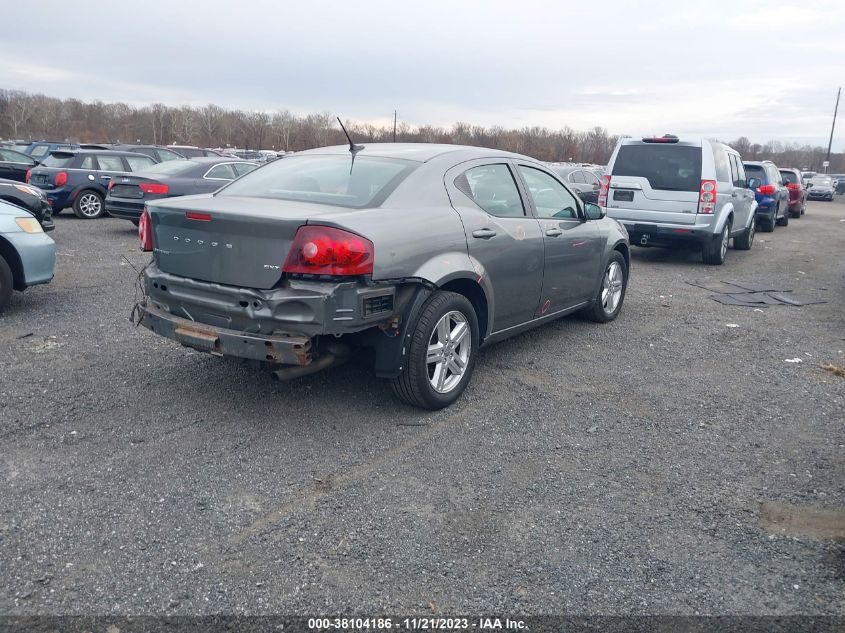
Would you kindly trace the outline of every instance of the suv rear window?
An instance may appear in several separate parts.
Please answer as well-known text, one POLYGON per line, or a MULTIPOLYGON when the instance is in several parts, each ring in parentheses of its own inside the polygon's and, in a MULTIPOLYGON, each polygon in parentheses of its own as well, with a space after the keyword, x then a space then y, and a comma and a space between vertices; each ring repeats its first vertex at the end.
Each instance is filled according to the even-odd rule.
POLYGON ((246 196, 326 204, 352 208, 379 206, 407 175, 416 167, 416 163, 402 160, 362 156, 356 156, 353 166, 351 155, 320 155, 316 156, 301 156, 273 162, 261 169, 246 174, 222 190, 216 195, 227 196, 246 196))
POLYGON ((700 187, 702 159, 700 147, 662 144, 644 144, 640 145, 621 145, 612 169, 612 176, 622 176, 639 177, 647 179, 653 189, 677 191, 699 191, 700 187))
POLYGON ((765 170, 762 166, 758 165, 751 165, 745 164, 746 174, 748 178, 758 178, 762 183, 768 184, 768 179, 767 174, 765 170))
POLYGON ((40 164, 44 167, 53 167, 58 168, 69 167, 75 158, 75 155, 69 154, 51 154, 44 159, 40 164))
POLYGON ((794 184, 798 183, 798 179, 794 173, 790 171, 784 170, 780 171, 782 177, 785 184, 794 184))

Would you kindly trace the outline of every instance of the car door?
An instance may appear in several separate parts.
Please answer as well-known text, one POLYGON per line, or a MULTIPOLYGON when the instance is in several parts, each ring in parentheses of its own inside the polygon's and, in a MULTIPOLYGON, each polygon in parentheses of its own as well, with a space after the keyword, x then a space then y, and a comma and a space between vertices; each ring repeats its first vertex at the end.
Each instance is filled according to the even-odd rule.
POLYGON ((533 213, 539 220, 544 239, 544 272, 538 317, 567 309, 591 299, 596 286, 602 262, 604 236, 598 222, 587 222, 577 196, 568 189, 554 176, 537 165, 519 161, 517 165, 517 170, 528 193, 533 213))
POLYGON ((753 191, 747 187, 746 174, 741 160, 738 155, 728 153, 732 183, 732 188, 731 199, 734 209, 734 214, 735 218, 733 228, 733 232, 739 232, 748 226, 755 196, 753 191))
POLYGON ((445 183, 452 205, 461 217, 465 230, 469 255, 478 264, 477 273, 485 277, 491 290, 492 331, 498 332, 532 320, 538 310, 543 274, 544 242, 539 223, 528 209, 512 166, 506 159, 468 161, 454 167, 446 172, 445 183))
POLYGON ((787 215, 788 211, 789 190, 785 186, 782 176, 777 168, 772 164, 766 165, 770 180, 777 188, 777 192, 776 196, 778 206, 776 216, 787 215))
POLYGON ((128 173, 128 168, 125 164, 121 156, 104 154, 97 154, 97 160, 98 166, 97 179, 100 185, 106 189, 113 178, 124 176, 128 173))

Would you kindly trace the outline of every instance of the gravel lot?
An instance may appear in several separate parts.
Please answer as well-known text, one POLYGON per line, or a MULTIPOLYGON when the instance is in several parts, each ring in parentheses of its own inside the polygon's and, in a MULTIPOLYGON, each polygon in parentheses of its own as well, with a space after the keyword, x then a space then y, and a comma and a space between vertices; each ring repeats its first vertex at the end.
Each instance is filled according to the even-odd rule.
POLYGON ((268 375, 189 350, 129 324, 134 272, 121 258, 144 265, 132 225, 114 218, 84 222, 66 214, 57 218, 58 266, 54 283, 16 295, 0 322, 0 574, 0 614, 362 613, 845 614, 845 380, 819 368, 822 363, 845 364, 845 203, 810 202, 807 215, 772 234, 760 233, 752 252, 730 251, 724 267, 705 267, 696 254, 654 249, 634 251, 632 284, 621 317, 607 327, 569 318, 483 351, 471 386, 456 407, 432 414, 404 408, 361 362, 287 384, 273 383, 268 375), (684 281, 695 279, 773 282, 830 303, 764 310, 720 305, 684 281))

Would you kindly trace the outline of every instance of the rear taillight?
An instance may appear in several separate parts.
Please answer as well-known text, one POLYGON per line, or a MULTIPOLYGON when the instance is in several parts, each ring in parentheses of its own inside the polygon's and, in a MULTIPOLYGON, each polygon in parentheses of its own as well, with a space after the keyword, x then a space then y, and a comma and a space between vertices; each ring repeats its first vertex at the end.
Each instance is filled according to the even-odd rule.
POLYGON ((606 175, 602 177, 600 184, 600 188, 598 197, 597 204, 602 207, 606 207, 607 203, 610 181, 611 183, 611 175, 606 175))
POLYGON ((717 185, 715 180, 702 180, 700 185, 699 200, 699 206, 698 213, 703 214, 713 214, 715 210, 715 206, 717 193, 717 185))
POLYGON ((56 174, 54 183, 56 187, 60 187, 67 184, 68 176, 67 172, 61 171, 56 174))
POLYGON ((139 186, 142 192, 152 194, 168 194, 169 190, 169 186, 167 184, 157 183, 140 183, 139 186))
POLYGON ((773 195, 776 193, 777 189, 775 185, 770 184, 768 185, 762 185, 758 187, 757 191, 764 195, 773 195))
POLYGON ((145 207, 140 218, 138 228, 138 232, 141 250, 148 252, 153 250, 153 244, 152 225, 149 210, 145 207))
POLYGON ((359 275, 373 273, 374 249, 373 242, 356 234, 335 228, 315 225, 305 225, 298 229, 283 267, 283 272, 320 275, 359 275))
POLYGON ((796 183, 790 183, 786 185, 787 188, 791 190, 799 190, 801 187, 801 185, 796 183))
POLYGON ((28 169, 26 173, 25 180, 26 184, 30 182, 31 173, 31 169, 28 169))

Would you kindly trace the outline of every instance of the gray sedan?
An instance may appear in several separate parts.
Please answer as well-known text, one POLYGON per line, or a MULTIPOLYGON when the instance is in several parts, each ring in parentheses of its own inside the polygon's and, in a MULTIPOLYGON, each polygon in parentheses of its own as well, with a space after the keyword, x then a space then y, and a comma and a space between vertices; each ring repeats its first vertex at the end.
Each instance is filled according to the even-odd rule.
POLYGON ((296 377, 327 367, 366 347, 374 350, 376 375, 391 380, 394 391, 403 401, 425 408, 442 408, 456 401, 470 380, 479 348, 577 311, 596 322, 613 321, 621 310, 630 270, 629 245, 625 229, 595 205, 583 203, 546 165, 524 156, 482 148, 426 144, 375 144, 364 147, 352 145, 306 151, 255 170, 215 193, 148 203, 139 228, 142 248, 154 254, 144 273, 145 298, 135 309, 141 324, 184 345, 217 355, 237 357, 268 368, 281 380, 296 377))

